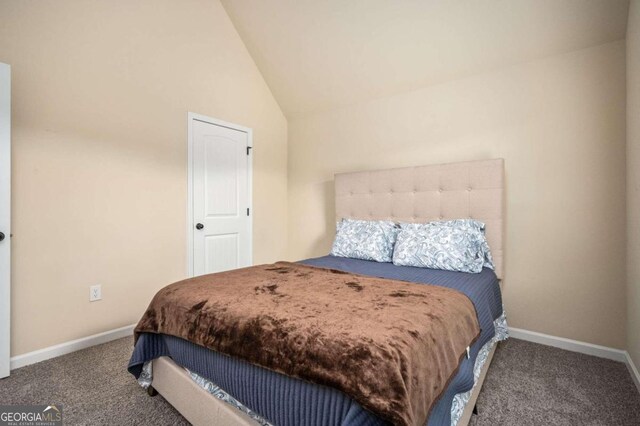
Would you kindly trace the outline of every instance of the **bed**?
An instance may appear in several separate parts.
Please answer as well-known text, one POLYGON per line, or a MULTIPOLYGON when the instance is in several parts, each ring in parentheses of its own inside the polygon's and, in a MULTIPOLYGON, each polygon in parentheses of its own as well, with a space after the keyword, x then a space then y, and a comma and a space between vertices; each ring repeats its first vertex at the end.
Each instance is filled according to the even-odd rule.
MULTIPOLYGON (((427 425, 464 425, 468 423, 498 340, 506 339, 506 321, 503 310, 499 284, 503 271, 503 201, 504 194, 503 159, 397 169, 339 174, 335 177, 336 218, 383 219, 417 223, 445 219, 473 218, 485 222, 487 238, 494 258, 495 272, 485 268, 479 275, 411 267, 330 256, 304 260, 299 264, 388 280, 436 285, 462 293, 473 303, 480 329, 478 336, 467 348, 467 353, 430 410, 427 425)), ((301 424, 375 425, 388 423, 339 390, 283 374, 206 348, 175 336, 141 332, 128 368, 151 393, 158 392, 193 424, 301 424)))

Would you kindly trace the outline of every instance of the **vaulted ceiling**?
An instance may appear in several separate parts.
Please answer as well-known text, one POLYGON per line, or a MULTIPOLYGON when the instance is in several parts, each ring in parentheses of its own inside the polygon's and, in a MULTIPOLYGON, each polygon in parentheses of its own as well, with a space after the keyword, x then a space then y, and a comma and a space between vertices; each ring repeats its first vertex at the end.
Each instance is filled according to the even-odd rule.
POLYGON ((428 86, 514 64, 583 48, 624 38, 629 0, 221 0, 224 6, 284 112, 290 118, 428 86))

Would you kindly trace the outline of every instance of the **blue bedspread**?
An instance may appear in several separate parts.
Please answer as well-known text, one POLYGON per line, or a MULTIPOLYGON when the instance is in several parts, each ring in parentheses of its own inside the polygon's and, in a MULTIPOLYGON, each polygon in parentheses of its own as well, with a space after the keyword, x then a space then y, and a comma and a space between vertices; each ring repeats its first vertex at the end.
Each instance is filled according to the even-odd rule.
MULTIPOLYGON (((242 403, 274 424, 281 426, 347 425, 352 426, 381 425, 385 423, 341 392, 330 388, 291 378, 196 345, 176 337, 144 333, 138 340, 129 364, 129 371, 138 378, 144 362, 163 356, 169 356, 177 363, 215 383, 242 403)), ((457 373, 445 392, 432 409, 427 425, 449 425, 451 404, 455 395, 470 390, 473 385, 473 366, 480 348, 492 339, 495 333, 493 323, 502 313, 502 300, 498 280, 494 272, 485 268, 480 274, 473 274, 435 270, 329 256, 325 256, 300 262, 310 265, 378 277, 444 286, 464 293, 474 303, 481 329, 480 337, 471 348, 470 358, 463 360, 457 373)))

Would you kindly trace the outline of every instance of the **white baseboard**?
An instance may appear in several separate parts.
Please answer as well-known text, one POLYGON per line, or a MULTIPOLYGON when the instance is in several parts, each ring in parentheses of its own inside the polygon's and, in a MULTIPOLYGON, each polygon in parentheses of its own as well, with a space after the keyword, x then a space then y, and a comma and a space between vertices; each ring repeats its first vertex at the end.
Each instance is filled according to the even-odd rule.
POLYGON ((135 325, 130 325, 124 327, 100 333, 90 336, 67 342, 41 349, 35 351, 20 355, 11 358, 10 363, 11 370, 26 366, 73 352, 93 346, 105 343, 124 337, 132 335, 135 325))
MULTIPOLYGON (((509 333, 511 337, 571 351, 613 360, 625 363, 637 387, 640 392, 640 373, 627 351, 612 348, 545 334, 516 328, 509 328, 509 333)), ((45 348, 11 358, 10 366, 12 370, 83 349, 132 335, 135 325, 127 326, 45 348)))
POLYGON ((509 328, 509 335, 514 338, 576 352, 608 359, 625 363, 636 386, 640 392, 640 374, 632 359, 627 351, 612 348, 569 339, 516 328, 509 328))
POLYGON ((621 362, 627 362, 626 351, 579 341, 569 339, 521 329, 509 327, 509 335, 514 338, 541 344, 580 353, 613 360, 621 362))
POLYGON ((638 390, 640 391, 640 374, 629 353, 625 351, 626 359, 626 364, 638 390))

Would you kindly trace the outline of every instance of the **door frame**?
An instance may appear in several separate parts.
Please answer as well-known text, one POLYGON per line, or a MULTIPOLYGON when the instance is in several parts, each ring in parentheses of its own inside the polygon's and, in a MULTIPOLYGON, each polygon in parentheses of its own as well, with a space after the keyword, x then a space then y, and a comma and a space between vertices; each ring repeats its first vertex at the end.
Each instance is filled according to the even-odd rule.
POLYGON ((8 210, 0 212, 0 231, 4 232, 5 236, 1 249, 7 256, 0 255, 0 378, 8 376, 10 372, 10 333, 11 329, 10 322, 11 318, 10 309, 11 277, 11 69, 8 64, 0 63, 0 91, 8 93, 8 99, 3 96, 0 100, 0 157, 2 164, 0 168, 0 206, 6 206, 0 208, 8 210))
POLYGON ((192 112, 188 112, 188 129, 187 188, 187 234, 187 277, 194 277, 194 255, 193 232, 195 224, 193 217, 193 204, 194 200, 193 189, 193 125, 194 121, 198 121, 243 132, 247 134, 247 143, 250 148, 248 159, 248 203, 250 211, 249 218, 249 262, 253 265, 253 194, 252 190, 253 184, 253 132, 251 128, 239 125, 192 112))

